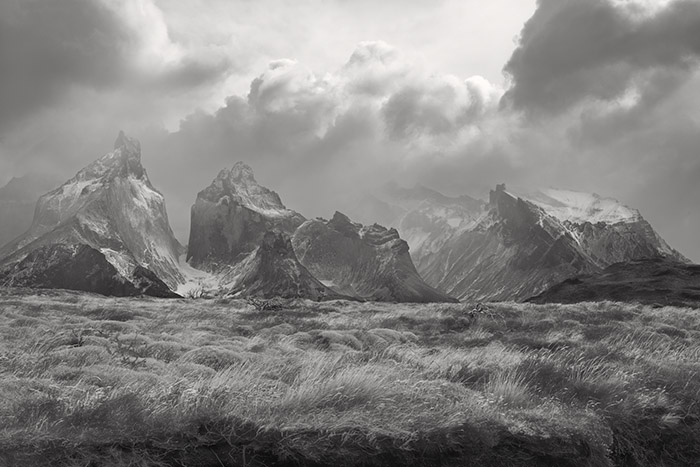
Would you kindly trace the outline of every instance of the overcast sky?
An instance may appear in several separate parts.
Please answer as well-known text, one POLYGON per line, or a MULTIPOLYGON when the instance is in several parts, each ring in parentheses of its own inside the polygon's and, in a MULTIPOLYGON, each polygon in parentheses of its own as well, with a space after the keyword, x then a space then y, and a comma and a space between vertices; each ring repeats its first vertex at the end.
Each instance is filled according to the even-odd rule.
POLYGON ((700 0, 691 0, 357 0, 1 0, 0 5, 0 184, 15 176, 38 171, 63 180, 110 149, 120 128, 143 141, 143 161, 155 186, 165 194, 171 221, 178 237, 187 242, 190 209, 197 192, 208 185, 220 169, 243 159, 255 169, 258 181, 278 191, 287 205, 309 216, 331 216, 335 208, 346 206, 359 194, 392 179, 408 185, 419 182, 450 194, 482 194, 496 184, 569 188, 614 197, 639 210, 672 246, 700 262, 700 99, 700 0))

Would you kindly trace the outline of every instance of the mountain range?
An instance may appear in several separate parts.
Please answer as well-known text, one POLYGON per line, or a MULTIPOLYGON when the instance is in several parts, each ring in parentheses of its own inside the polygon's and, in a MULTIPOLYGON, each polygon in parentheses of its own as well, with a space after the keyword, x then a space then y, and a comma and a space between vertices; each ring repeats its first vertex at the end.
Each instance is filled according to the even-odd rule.
POLYGON ((572 277, 552 286, 540 294, 527 300, 533 303, 575 303, 585 301, 604 301, 635 302, 656 306, 670 306, 700 308, 700 265, 682 263, 661 258, 616 263, 597 273, 572 277))
MULTIPOLYGON (((220 172, 208 187, 199 192, 192 207, 189 246, 185 250, 172 234, 162 194, 153 187, 142 164, 140 143, 120 132, 113 150, 78 172, 73 178, 38 199, 29 229, 0 249, 0 286, 64 288, 121 296, 146 294, 159 297, 206 296, 307 298, 314 300, 346 299, 399 302, 434 302, 504 300, 525 300, 575 276, 595 277, 612 266, 653 259, 683 266, 689 261, 670 247, 638 212, 610 198, 564 190, 513 191, 499 184, 484 201, 466 196, 450 197, 420 185, 407 189, 391 183, 380 192, 365 196, 348 215, 338 212, 330 219, 309 219, 285 206, 277 193, 257 183, 252 168, 240 162, 220 172)), ((23 215, 40 185, 13 181, 0 191, 0 215, 6 216, 8 200, 15 199, 23 215)))
POLYGON ((366 226, 353 222, 342 213, 336 212, 331 220, 317 219, 307 221, 296 230, 293 237, 293 245, 302 263, 317 277, 337 292, 371 301, 416 302, 448 302, 456 300, 425 283, 418 273, 412 261, 407 244, 395 229, 389 229, 377 224, 366 226))
POLYGON ((466 196, 448 197, 422 186, 406 189, 389 184, 381 193, 366 197, 355 208, 357 212, 376 216, 375 220, 396 228, 407 241, 418 271, 428 284, 462 300, 522 300, 537 294, 566 278, 582 274, 596 273, 615 263, 651 258, 665 258, 684 263, 689 261, 668 245, 639 213, 612 199, 590 194, 551 189, 516 194, 500 184, 490 192, 488 201, 480 201, 466 196))

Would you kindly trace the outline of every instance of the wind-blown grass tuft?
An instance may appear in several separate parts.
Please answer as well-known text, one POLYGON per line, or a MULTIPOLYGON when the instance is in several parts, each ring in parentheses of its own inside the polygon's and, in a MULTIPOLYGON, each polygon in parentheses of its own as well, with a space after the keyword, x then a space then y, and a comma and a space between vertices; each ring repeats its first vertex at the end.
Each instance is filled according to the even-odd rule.
POLYGON ((109 299, 63 292, 25 292, 19 296, 0 291, 0 465, 121 466, 366 465, 601 466, 624 465, 693 465, 700 453, 700 312, 672 307, 657 309, 613 303, 568 305, 493 304, 484 315, 469 316, 470 305, 401 305, 337 302, 320 305, 296 301, 277 311, 257 311, 243 301, 197 300, 109 299))

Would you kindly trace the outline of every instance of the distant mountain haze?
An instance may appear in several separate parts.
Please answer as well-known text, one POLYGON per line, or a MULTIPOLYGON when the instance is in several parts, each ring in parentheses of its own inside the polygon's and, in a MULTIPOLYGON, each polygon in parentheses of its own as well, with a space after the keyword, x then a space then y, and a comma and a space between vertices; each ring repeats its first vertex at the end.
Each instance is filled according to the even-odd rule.
MULTIPOLYGON (((315 300, 346 298, 394 302, 425 302, 525 300, 571 277, 596 274, 613 264, 644 260, 662 260, 685 265, 689 260, 668 245, 638 211, 607 197, 561 189, 511 190, 505 185, 497 185, 486 202, 469 196, 451 197, 421 185, 406 189, 393 182, 378 192, 364 195, 349 213, 362 224, 337 211, 331 220, 308 219, 284 205, 278 193, 257 183, 252 168, 241 161, 219 171, 209 186, 199 192, 191 209, 190 241, 186 251, 176 239, 170 225, 164 197, 151 183, 141 159, 141 144, 121 132, 114 143, 114 150, 86 166, 67 182, 38 198, 30 228, 0 249, 0 285, 85 290, 109 295, 204 296, 305 298, 315 300)), ((0 191, 0 200, 26 207, 41 183, 14 181, 0 191)))
POLYGON ((551 189, 516 195, 501 184, 491 191, 488 203, 466 197, 450 198, 421 186, 406 190, 392 185, 372 197, 366 197, 356 208, 357 212, 384 214, 389 217, 377 221, 385 221, 399 230, 408 243, 419 273, 431 285, 461 299, 480 300, 515 300, 527 298, 572 275, 595 272, 614 263, 645 258, 668 258, 683 262, 689 261, 668 245, 639 213, 611 199, 584 193, 551 189))
POLYGON ((0 188, 0 248, 23 233, 31 226, 37 201, 40 196, 59 185, 60 181, 53 181, 47 178, 33 174, 18 178, 13 178, 4 186, 0 188))
POLYGON ((318 278, 337 292, 371 301, 421 302, 452 302, 456 300, 425 283, 416 270, 410 255, 408 245, 395 229, 388 229, 377 224, 366 226, 353 222, 342 213, 336 212, 332 219, 328 221, 317 219, 307 221, 296 230, 293 237, 293 244, 301 262, 318 278))

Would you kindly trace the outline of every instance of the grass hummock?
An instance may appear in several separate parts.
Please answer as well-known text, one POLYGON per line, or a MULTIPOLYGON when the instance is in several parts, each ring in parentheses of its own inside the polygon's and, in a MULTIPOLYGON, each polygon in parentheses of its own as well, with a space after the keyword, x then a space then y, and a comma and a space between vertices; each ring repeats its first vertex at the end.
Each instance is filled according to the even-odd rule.
POLYGON ((300 465, 369 466, 418 465, 539 466, 692 465, 700 456, 700 311, 671 307, 659 308, 608 302, 571 305, 491 304, 478 314, 467 304, 416 305, 343 302, 286 302, 278 309, 262 309, 242 300, 117 299, 60 291, 1 290, 0 295, 0 465, 113 466, 243 466, 300 465))

